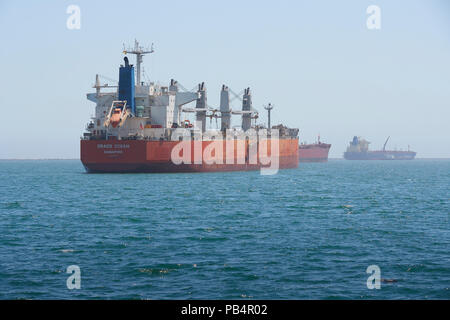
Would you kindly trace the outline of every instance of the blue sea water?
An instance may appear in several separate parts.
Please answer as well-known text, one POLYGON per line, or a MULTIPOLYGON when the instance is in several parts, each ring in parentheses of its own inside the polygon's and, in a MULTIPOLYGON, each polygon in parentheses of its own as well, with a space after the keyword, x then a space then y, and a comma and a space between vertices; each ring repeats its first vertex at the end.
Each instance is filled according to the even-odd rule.
POLYGON ((298 169, 282 170, 275 176, 262 176, 256 172, 177 174, 87 174, 79 161, 74 160, 42 161, 0 161, 0 299, 339 299, 450 299, 450 160, 374 161, 367 162, 332 160, 327 163, 300 164, 298 169), (368 289, 366 268, 371 265, 379 266, 382 278, 396 282, 381 282, 381 289, 368 289), (66 285, 69 265, 79 265, 81 272, 81 289, 69 290, 66 285))

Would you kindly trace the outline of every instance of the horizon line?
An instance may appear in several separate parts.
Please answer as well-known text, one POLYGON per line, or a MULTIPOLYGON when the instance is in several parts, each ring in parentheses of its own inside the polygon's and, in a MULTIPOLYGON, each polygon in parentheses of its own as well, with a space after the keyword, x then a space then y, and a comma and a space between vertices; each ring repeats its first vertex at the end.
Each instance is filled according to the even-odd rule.
MULTIPOLYGON (((64 161, 71 160, 82 160, 79 158, 0 158, 0 161, 15 161, 13 160, 22 161, 28 161, 26 160, 33 161, 54 160, 60 160, 64 161)), ((450 160, 450 157, 423 157, 417 158, 416 156, 416 158, 412 160, 450 160)), ((329 157, 328 160, 346 160, 342 157, 339 158, 335 157, 329 157)))

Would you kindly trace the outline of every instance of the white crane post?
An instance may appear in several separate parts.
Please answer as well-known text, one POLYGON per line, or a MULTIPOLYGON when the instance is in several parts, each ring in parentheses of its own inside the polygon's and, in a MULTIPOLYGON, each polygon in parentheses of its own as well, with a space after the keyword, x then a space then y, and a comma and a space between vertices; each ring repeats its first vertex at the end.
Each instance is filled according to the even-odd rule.
MULTIPOLYGON (((196 102, 196 108, 202 109, 206 109, 207 107, 207 102, 206 87, 203 81, 199 86, 198 90, 199 96, 199 97, 196 102)), ((202 132, 206 132, 206 111, 197 111, 196 114, 196 120, 198 124, 199 120, 201 123, 201 128, 202 132)))
POLYGON ((222 87, 220 101, 221 122, 221 131, 224 132, 231 127, 231 115, 229 103, 229 90, 227 86, 223 85, 222 87))
MULTIPOLYGON (((252 100, 251 95, 250 88, 246 88, 243 97, 242 107, 242 111, 251 111, 252 107, 252 100)), ((251 113, 247 112, 242 114, 242 127, 243 131, 246 131, 251 128, 251 113)))

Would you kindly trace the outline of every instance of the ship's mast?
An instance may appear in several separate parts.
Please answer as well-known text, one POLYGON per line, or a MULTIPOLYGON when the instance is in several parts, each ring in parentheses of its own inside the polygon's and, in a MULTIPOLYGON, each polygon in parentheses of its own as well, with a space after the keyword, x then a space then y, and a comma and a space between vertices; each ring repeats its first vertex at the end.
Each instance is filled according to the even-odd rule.
POLYGON ((271 111, 273 108, 273 106, 270 102, 268 105, 264 107, 268 112, 268 128, 270 131, 271 127, 271 111))
POLYGON ((129 54, 135 54, 136 56, 136 84, 137 86, 141 86, 141 64, 143 61, 143 57, 145 54, 152 53, 154 52, 153 45, 153 43, 150 49, 144 49, 143 47, 139 46, 139 43, 136 39, 134 48, 125 49, 125 46, 123 52, 125 54, 131 53, 129 54))

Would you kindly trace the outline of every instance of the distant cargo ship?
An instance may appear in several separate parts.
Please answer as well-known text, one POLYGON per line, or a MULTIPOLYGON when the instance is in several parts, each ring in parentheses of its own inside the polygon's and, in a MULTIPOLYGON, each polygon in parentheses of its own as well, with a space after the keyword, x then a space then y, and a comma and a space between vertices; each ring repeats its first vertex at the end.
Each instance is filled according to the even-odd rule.
POLYGON ((352 140, 347 148, 346 152, 344 152, 344 158, 348 160, 412 160, 416 157, 416 152, 410 151, 408 146, 408 151, 386 150, 386 146, 388 141, 390 137, 389 136, 385 142, 382 150, 370 151, 369 150, 368 146, 370 142, 366 140, 356 136, 352 140))
POLYGON ((303 143, 299 145, 299 162, 324 162, 328 161, 328 157, 329 151, 331 147, 331 144, 322 143, 319 136, 317 142, 312 144, 307 144, 303 143))
POLYGON ((202 82, 195 91, 185 90, 177 81, 172 80, 169 86, 161 86, 152 82, 141 81, 141 65, 143 56, 148 53, 152 53, 153 49, 145 50, 136 42, 135 47, 129 50, 123 50, 125 54, 135 54, 137 63, 136 82, 134 68, 126 56, 119 70, 119 81, 118 86, 101 85, 97 75, 95 84, 96 92, 87 94, 88 100, 96 103, 95 115, 88 124, 80 142, 81 160, 87 171, 92 173, 113 172, 186 172, 221 171, 253 170, 267 168, 273 164, 280 168, 294 168, 298 166, 298 129, 278 125, 268 129, 262 128, 254 123, 258 117, 258 111, 253 108, 250 88, 245 89, 242 96, 233 94, 242 101, 242 108, 232 110, 230 103, 229 92, 233 93, 226 85, 221 86, 220 106, 214 108, 207 104, 206 86, 202 82), (220 129, 206 130, 206 118, 222 120, 220 129), (231 115, 239 115, 242 119, 240 128, 231 128, 231 115), (187 113, 195 113, 195 125, 183 117, 187 113), (116 88, 115 91, 101 92, 101 88, 116 88), (192 102, 196 104, 193 109, 185 106, 192 102), (184 136, 177 136, 182 131, 184 136))

